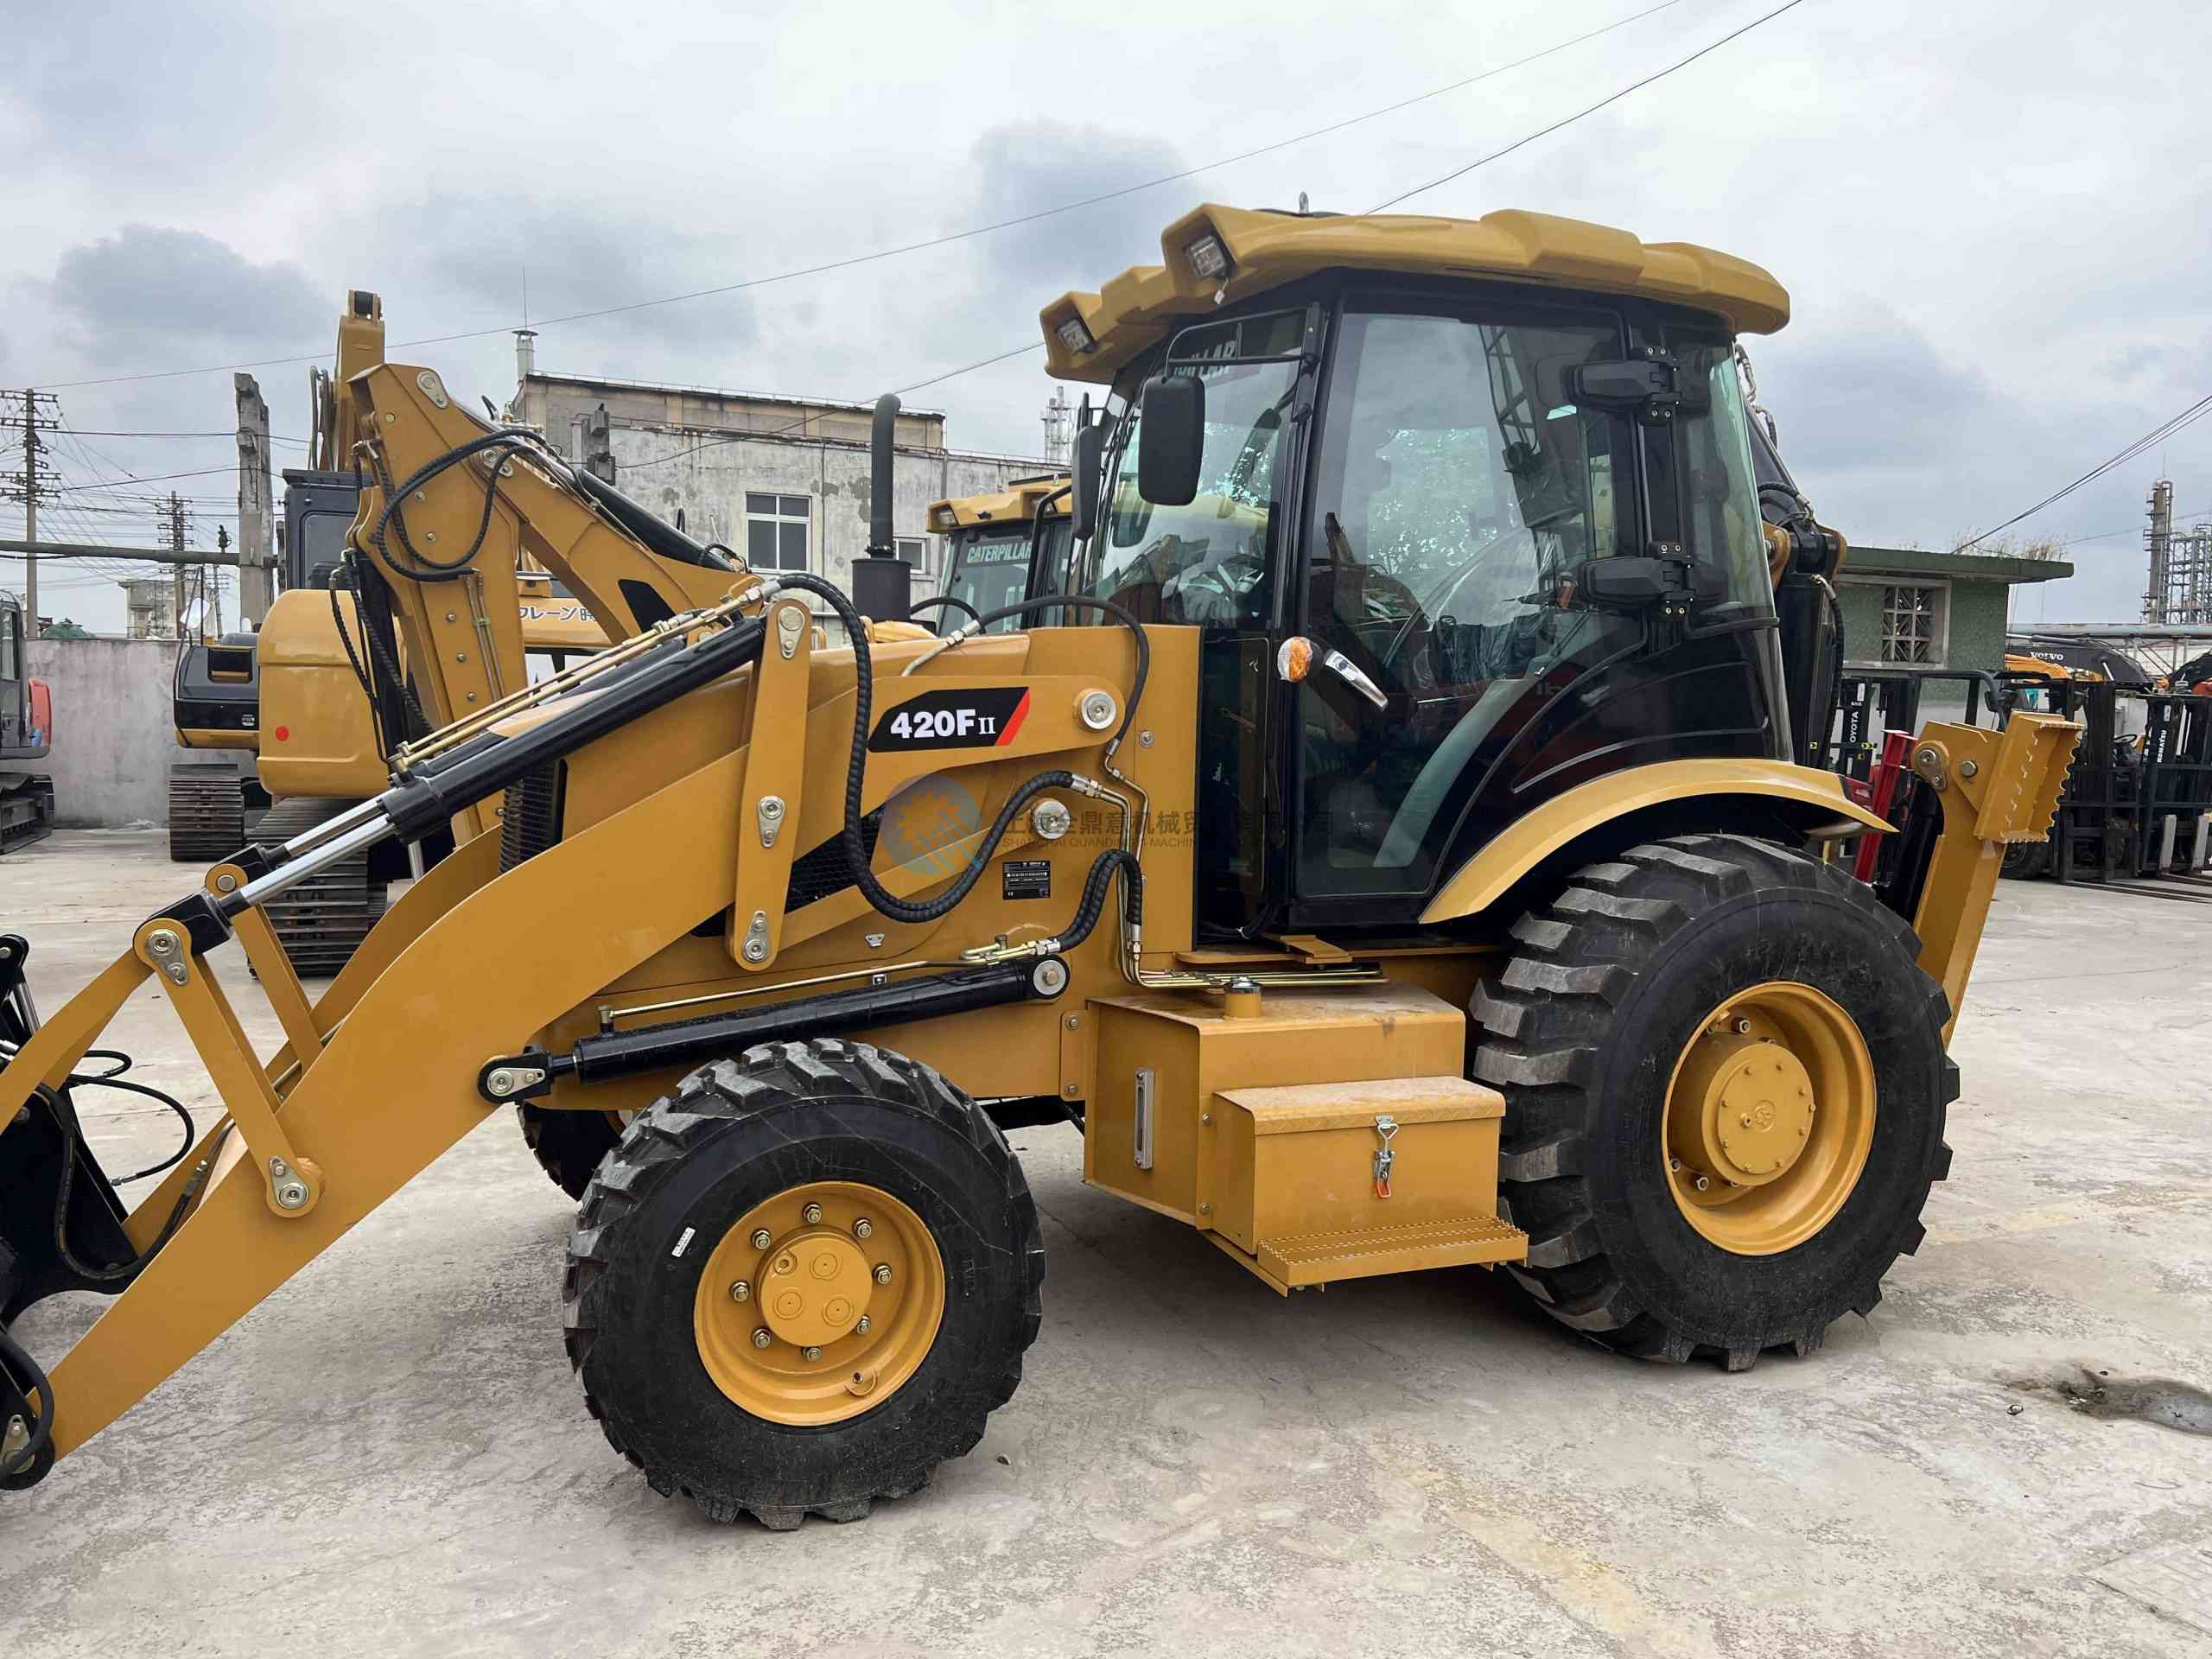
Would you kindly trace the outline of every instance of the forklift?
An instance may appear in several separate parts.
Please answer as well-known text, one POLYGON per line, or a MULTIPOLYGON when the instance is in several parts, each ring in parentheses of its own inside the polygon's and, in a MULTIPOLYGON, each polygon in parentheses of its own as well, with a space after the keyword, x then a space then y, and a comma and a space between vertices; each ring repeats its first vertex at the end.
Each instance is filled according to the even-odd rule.
MULTIPOLYGON (((2076 728, 2050 715, 1923 730, 1888 812, 1796 757, 1790 677, 1824 660, 1777 612, 1777 583, 1840 541, 1763 522, 1732 347, 1788 320, 1780 284, 1741 258, 1547 215, 1331 217, 1201 207, 1166 227, 1160 259, 1044 308, 1049 367, 1109 393, 1074 444, 1070 584, 929 637, 905 623, 889 488, 897 399, 877 406, 870 550, 846 592, 806 573, 749 572, 590 659, 394 745, 385 789, 308 833, 220 861, 44 1024, 0 982, 11 1053, 0 1077, 0 1319, 57 1288, 120 1292, 53 1369, 0 1334, 0 1486, 39 1480, 471 1129, 512 1104, 619 1120, 569 1235, 563 1326, 588 1412, 656 1491, 776 1529, 859 1518, 972 1447, 1014 1389, 1043 1316, 1044 1243, 1008 1126, 1060 1123, 1082 1137, 1086 1181, 1164 1217, 1277 1295, 1403 1272, 1503 1268, 1576 1340, 1655 1362, 1810 1355, 1917 1244, 1959 1076, 1947 1053, 2005 845, 2044 834, 2076 728), (225 1114, 136 1211, 70 1213, 98 1179, 70 1102, 84 1053, 135 988, 156 982, 205 1061, 225 1114), (456 847, 400 897, 328 989, 308 998, 265 920, 266 901, 334 861, 445 827, 456 847), (265 1060, 250 1048, 207 953, 238 938, 288 1039, 265 1060), (1829 855, 1868 835, 1897 843, 1873 884, 1829 855), (813 607, 835 611, 849 643, 817 645, 813 607)), ((371 474, 350 541, 501 568, 512 537, 534 532, 556 573, 581 537, 635 535, 535 433, 486 426, 428 370, 378 362, 339 388, 371 474)), ((462 621, 401 603, 411 653, 470 638, 462 621)), ((0 972, 34 944, 0 935, 0 972)))

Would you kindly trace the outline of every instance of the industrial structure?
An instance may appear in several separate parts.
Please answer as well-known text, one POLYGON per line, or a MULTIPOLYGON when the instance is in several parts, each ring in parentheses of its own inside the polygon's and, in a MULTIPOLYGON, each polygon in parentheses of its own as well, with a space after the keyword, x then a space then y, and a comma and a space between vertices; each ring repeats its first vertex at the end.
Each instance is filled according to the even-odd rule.
POLYGON ((2212 522, 2177 527, 2173 520, 2174 484, 2164 477, 2155 481, 2147 500, 2148 523, 2144 534, 2148 557, 2148 577, 2142 614, 2145 623, 2182 626, 2212 625, 2212 522))

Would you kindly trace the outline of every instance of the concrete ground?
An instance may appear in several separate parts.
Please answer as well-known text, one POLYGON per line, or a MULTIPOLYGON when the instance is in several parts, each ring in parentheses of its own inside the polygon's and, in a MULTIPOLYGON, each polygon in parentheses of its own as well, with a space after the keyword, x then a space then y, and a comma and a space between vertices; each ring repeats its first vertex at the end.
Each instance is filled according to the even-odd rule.
MULTIPOLYGON (((1284 1659, 1306 1655, 2175 1656, 2212 1650, 2212 1440, 2143 1419, 2206 1421, 2203 1404, 2124 1389, 2143 1377, 2212 1385, 2212 906, 2007 883, 1955 1045, 1966 1090, 1951 1118, 1956 1166, 1871 1319, 1846 1319, 1814 1359, 1768 1358, 1743 1376, 1618 1360, 1551 1326, 1503 1277, 1471 1270, 1376 1281, 1281 1300, 1180 1227, 1084 1187, 1073 1130, 1016 1135, 1046 1223, 1046 1319, 1021 1389, 973 1453, 861 1524, 718 1528, 651 1491, 588 1421, 558 1339, 566 1205, 501 1113, 33 1492, 0 1495, 0 1653, 14 1656, 269 1653, 861 1656, 1190 1651, 1284 1659)), ((31 936, 36 988, 49 1011, 123 944, 133 923, 188 885, 152 835, 73 833, 0 864, 0 925, 31 936)), ((149 987, 112 1034, 149 1079, 209 1103, 196 1066, 149 987)), ((162 1146, 163 1119, 92 1101, 101 1152, 116 1160, 162 1146)), ((67 1296, 32 1309, 18 1334, 49 1359, 63 1351, 99 1304, 67 1296)), ((274 1033, 250 988, 240 996, 257 1035, 274 1033)))

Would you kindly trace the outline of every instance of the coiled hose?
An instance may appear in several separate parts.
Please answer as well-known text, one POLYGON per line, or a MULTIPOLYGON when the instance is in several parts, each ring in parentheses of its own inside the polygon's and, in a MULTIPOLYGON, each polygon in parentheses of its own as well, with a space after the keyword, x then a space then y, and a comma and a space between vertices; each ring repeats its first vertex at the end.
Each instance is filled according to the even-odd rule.
MULTIPOLYGON (((1075 775, 1062 768, 1027 779, 1009 796, 988 835, 952 887, 931 900, 905 901, 884 888, 872 871, 862 829, 864 774, 873 701, 872 658, 865 621, 841 588, 808 573, 786 573, 776 578, 783 586, 819 596, 839 615, 855 654, 855 685, 854 731, 847 779, 842 846, 856 885, 875 911, 893 920, 912 925, 937 920, 954 908, 975 887, 1021 806, 1046 789, 1072 787, 1075 775)), ((988 613, 968 629, 976 632, 996 620, 1048 607, 1094 608, 1129 628, 1137 644, 1137 668, 1127 705, 1109 747, 1119 745, 1141 698, 1149 668, 1150 642, 1131 613, 1114 601, 1077 595, 1058 595, 1018 602, 988 613)), ((1117 849, 1101 853, 1086 878, 1083 906, 1063 942, 1087 936, 1103 909, 1106 883, 1116 868, 1124 874, 1127 911, 1133 924, 1141 918, 1142 871, 1127 850, 1117 849)))

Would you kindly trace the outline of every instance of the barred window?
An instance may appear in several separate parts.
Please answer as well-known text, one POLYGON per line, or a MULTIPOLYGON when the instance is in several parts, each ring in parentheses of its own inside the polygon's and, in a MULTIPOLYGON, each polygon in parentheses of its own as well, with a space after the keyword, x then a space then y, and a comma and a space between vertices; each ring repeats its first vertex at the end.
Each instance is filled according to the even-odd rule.
POLYGON ((1887 585, 1883 588, 1881 661, 1885 664, 1939 664, 1943 661, 1942 589, 1933 585, 1887 585))

